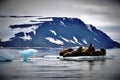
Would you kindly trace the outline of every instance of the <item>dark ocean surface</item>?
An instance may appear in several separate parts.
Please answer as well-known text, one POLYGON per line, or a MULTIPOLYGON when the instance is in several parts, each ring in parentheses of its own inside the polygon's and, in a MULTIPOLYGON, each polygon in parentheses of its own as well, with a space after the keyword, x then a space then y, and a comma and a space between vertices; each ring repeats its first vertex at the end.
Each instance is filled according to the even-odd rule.
POLYGON ((60 49, 61 48, 37 48, 38 52, 31 58, 26 62, 23 61, 22 58, 19 53, 20 50, 24 50, 22 49, 8 49, 10 48, 4 49, 4 48, 0 50, 2 50, 6 51, 14 55, 15 55, 16 59, 11 62, 0 62, 0 80, 81 80, 79 79, 84 80, 119 80, 120 78, 120 49, 108 49, 107 51, 107 55, 105 55, 109 58, 98 60, 63 60, 56 57, 58 57, 58 53, 60 49), (47 57, 44 57, 45 56, 47 57))

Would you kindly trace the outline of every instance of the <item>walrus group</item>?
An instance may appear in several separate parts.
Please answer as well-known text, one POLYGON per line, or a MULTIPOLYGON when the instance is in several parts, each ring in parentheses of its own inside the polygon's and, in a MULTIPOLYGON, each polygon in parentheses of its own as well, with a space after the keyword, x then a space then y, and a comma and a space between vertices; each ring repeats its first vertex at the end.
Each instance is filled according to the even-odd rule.
POLYGON ((89 48, 84 48, 81 46, 76 50, 74 50, 71 48, 62 49, 59 53, 59 55, 65 57, 69 57, 82 56, 102 56, 106 55, 106 50, 103 48, 102 47, 99 51, 95 50, 94 46, 92 45, 94 44, 91 44, 87 47, 89 48))

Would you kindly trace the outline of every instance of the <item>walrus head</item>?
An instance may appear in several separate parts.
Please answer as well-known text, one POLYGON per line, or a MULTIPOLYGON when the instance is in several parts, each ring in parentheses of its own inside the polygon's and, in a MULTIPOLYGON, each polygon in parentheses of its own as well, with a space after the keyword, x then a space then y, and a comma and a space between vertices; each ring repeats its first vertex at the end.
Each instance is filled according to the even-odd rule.
POLYGON ((70 52, 74 50, 72 48, 68 48, 68 52, 70 52))
POLYGON ((106 50, 103 48, 100 49, 100 50, 102 54, 102 55, 106 55, 106 50))
POLYGON ((82 51, 82 46, 81 46, 75 51, 80 52, 82 51))

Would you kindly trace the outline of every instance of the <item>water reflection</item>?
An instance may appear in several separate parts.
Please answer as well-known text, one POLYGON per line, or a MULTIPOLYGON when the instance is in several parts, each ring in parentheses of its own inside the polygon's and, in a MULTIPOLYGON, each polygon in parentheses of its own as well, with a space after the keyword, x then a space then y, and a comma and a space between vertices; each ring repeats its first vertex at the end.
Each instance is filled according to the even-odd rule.
MULTIPOLYGON (((76 58, 73 58, 72 61, 71 61, 56 59, 55 56, 51 56, 53 58, 50 58, 50 56, 45 57, 31 57, 33 58, 27 61, 29 62, 24 62, 20 56, 18 52, 19 52, 19 50, 9 49, 4 49, 4 50, 9 52, 12 53, 17 56, 17 59, 12 61, 12 62, 7 63, 5 62, 0 63, 0 78, 11 80, 8 78, 14 79, 17 77, 19 77, 21 79, 25 78, 30 79, 30 78, 34 79, 38 78, 40 79, 44 77, 45 79, 48 78, 46 79, 52 78, 49 80, 62 80, 60 79, 69 80, 67 79, 74 80, 115 80, 120 79, 119 75, 120 73, 120 49, 117 49, 107 50, 107 57, 104 57, 105 59, 102 58, 102 60, 91 60, 91 57, 90 60, 85 60, 81 61, 81 58, 76 60, 76 58), (111 56, 112 54, 113 56, 113 57, 111 56), (10 73, 11 72, 13 73, 10 73)), ((50 48, 49 50, 45 52, 41 50, 36 54, 37 56, 39 55, 43 56, 45 54, 53 55, 57 54, 57 51, 59 50, 52 51, 50 48)), ((85 57, 84 59, 86 59, 85 57)))
POLYGON ((93 71, 97 66, 98 69, 98 65, 101 66, 102 66, 106 64, 106 60, 98 61, 94 61, 90 60, 88 61, 89 71, 93 71))

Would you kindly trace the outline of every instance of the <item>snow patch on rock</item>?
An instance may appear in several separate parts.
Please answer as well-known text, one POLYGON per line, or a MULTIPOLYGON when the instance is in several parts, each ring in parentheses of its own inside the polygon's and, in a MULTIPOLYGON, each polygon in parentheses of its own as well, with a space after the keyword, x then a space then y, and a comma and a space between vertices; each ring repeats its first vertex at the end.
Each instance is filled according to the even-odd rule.
POLYGON ((51 37, 46 37, 45 39, 51 42, 52 43, 60 45, 63 45, 64 44, 63 41, 59 40, 60 39, 55 39, 51 37))
POLYGON ((57 33, 53 30, 48 30, 55 35, 57 35, 57 33))

